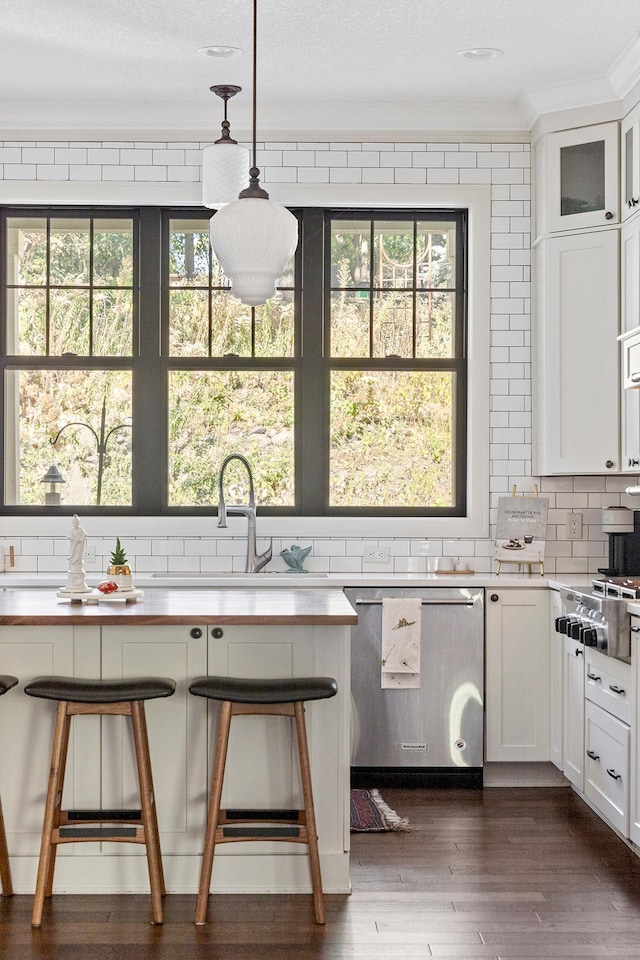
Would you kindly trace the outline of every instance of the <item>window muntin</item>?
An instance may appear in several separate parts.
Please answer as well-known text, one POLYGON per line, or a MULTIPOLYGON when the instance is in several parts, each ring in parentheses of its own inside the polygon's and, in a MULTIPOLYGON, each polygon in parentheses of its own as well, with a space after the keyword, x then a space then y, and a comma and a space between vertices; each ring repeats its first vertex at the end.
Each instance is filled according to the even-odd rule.
POLYGON ((8 217, 6 225, 6 335, 8 352, 15 355, 54 356, 73 354, 80 356, 131 356, 133 351, 133 259, 134 225, 131 217, 57 217, 8 217))

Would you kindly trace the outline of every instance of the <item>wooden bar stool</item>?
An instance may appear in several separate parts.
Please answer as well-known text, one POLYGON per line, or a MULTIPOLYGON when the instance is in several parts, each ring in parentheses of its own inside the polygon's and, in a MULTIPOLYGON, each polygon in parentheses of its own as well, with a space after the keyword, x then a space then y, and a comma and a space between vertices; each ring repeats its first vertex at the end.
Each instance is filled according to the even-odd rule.
POLYGON ((41 927, 44 899, 52 894, 57 845, 62 843, 106 841, 145 844, 149 871, 153 924, 163 923, 162 897, 166 893, 162 865, 144 706, 144 701, 171 696, 175 690, 175 680, 153 677, 117 680, 101 680, 48 676, 34 679, 23 688, 29 696, 58 701, 47 796, 32 920, 33 927, 41 927), (71 720, 74 715, 125 715, 131 718, 141 804, 141 810, 62 810, 62 798, 71 720), (109 824, 113 826, 82 826, 87 824, 109 824))
POLYGON ((304 843, 308 847, 315 916, 317 924, 325 923, 323 894, 303 702, 334 697, 338 691, 335 679, 322 677, 274 679, 247 679, 217 676, 205 676, 194 679, 189 688, 191 694, 222 702, 213 770, 195 923, 205 924, 215 848, 217 843, 261 840, 304 843), (220 808, 231 718, 240 715, 275 715, 293 717, 295 721, 304 809, 278 812, 268 810, 230 811, 220 808), (278 824, 278 828, 242 827, 247 823, 278 824))
MULTIPOLYGON (((13 893, 8 848, 3 818, 1 802, 0 803, 0 879, 2 887, 2 892, 4 896, 11 896, 13 893)), ((0 675, 0 695, 4 694, 18 683, 18 679, 10 675, 0 675)))

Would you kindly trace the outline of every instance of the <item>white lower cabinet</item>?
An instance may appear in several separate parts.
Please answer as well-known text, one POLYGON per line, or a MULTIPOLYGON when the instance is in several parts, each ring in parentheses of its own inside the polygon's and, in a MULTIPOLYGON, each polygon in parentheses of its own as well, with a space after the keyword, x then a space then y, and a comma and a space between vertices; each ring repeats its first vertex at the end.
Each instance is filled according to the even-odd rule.
POLYGON ((550 590, 550 679, 549 683, 550 693, 550 760, 559 770, 563 770, 564 764, 564 710, 563 706, 564 686, 564 660, 565 656, 563 635, 555 631, 555 620, 564 613, 564 607, 559 590, 550 590))
POLYGON ((486 728, 485 759, 489 761, 546 761, 550 760, 549 720, 550 708, 549 685, 550 654, 549 611, 549 591, 544 589, 503 589, 487 590, 486 615, 486 728))
MULTIPOLYGON (((99 628, 54 626, 46 627, 3 626, 0 630, 0 672, 17 676, 21 682, 0 699, 0 753, 3 771, 0 781, 0 789, 9 850, 19 865, 25 859, 39 854, 55 717, 55 703, 24 696, 23 685, 41 675, 99 675, 99 628)), ((78 806, 94 806, 100 781, 99 760, 99 728, 92 718, 83 718, 87 723, 86 736, 71 735, 65 793, 78 806)), ((58 854, 64 858, 77 855, 83 845, 66 845, 58 854)), ((14 885, 18 891, 20 884, 20 869, 14 869, 14 885)))
POLYGON ((635 702, 633 672, 630 664, 611 658, 592 648, 585 648, 585 761, 584 794, 597 810, 625 837, 629 837, 630 787, 630 728, 635 702))
MULTIPOLYGON (((175 693, 172 697, 148 701, 145 706, 162 854, 197 854, 202 850, 203 827, 206 815, 207 775, 207 722, 205 701, 188 694, 188 679, 207 673, 207 648, 206 627, 179 626, 102 627, 101 673, 104 678, 115 679, 139 676, 160 676, 179 680, 175 693)), ((139 805, 137 776, 131 742, 131 723, 125 718, 105 715, 102 719, 102 806, 131 808, 139 805)), ((131 845, 104 844, 105 849, 130 854, 137 849, 131 845)), ((145 850, 141 847, 137 852, 144 856, 145 850)))
POLYGON ((582 792, 584 788, 584 650, 583 645, 568 637, 564 637, 563 704, 563 751, 564 755, 563 770, 565 777, 582 792))
POLYGON ((586 706, 585 747, 586 761, 584 794, 593 804, 624 837, 629 837, 629 784, 630 726, 587 699, 586 706))

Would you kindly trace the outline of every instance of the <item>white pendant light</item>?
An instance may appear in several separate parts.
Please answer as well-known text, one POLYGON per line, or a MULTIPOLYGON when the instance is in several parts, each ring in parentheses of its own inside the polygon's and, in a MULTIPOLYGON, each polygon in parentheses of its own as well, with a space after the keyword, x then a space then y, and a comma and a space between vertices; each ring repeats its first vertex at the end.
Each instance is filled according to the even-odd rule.
POLYGON ((209 89, 224 101, 224 116, 221 137, 202 151, 202 191, 203 205, 209 208, 217 209, 237 198, 240 191, 246 183, 249 175, 250 157, 248 149, 233 139, 230 134, 230 124, 227 118, 227 101, 241 91, 241 87, 234 85, 214 85, 209 89))
POLYGON ((263 304, 276 293, 276 285, 297 246, 298 238, 298 226, 296 218, 285 208, 270 201, 268 193, 260 187, 259 178, 260 172, 256 165, 257 9, 257 0, 253 0, 253 147, 249 186, 240 193, 238 199, 226 205, 213 216, 210 222, 210 237, 213 250, 231 284, 231 293, 246 304, 254 307, 263 304))

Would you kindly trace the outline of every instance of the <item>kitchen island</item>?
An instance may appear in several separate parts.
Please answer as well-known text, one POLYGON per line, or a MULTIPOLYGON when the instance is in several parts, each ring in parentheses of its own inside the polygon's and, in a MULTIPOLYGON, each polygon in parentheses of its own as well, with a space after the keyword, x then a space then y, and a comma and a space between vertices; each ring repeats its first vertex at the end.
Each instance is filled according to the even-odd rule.
MULTIPOLYGON (((168 892, 196 893, 205 822, 210 761, 215 741, 216 707, 188 694, 189 679, 205 674, 269 677, 334 676, 338 683, 338 697, 307 705, 308 733, 324 889, 328 892, 348 892, 350 703, 349 690, 349 630, 357 617, 340 589, 229 589, 149 590, 134 604, 111 599, 93 605, 58 599, 53 590, 0 590, 0 672, 18 675, 21 685, 0 701, 0 747, 4 761, 0 785, 16 892, 34 892, 54 716, 52 705, 23 696, 20 687, 34 677, 47 674, 112 678, 159 675, 176 679, 177 693, 167 700, 149 702, 147 715, 165 874, 168 892)), ((232 808, 285 808, 298 806, 301 800, 295 746, 286 717, 242 717, 233 728, 222 804, 232 808)), ((126 738, 130 734, 121 717, 103 716, 76 719, 65 787, 65 807, 102 808, 137 806, 137 783, 126 738)), ((311 892, 305 846, 262 843, 225 844, 215 858, 212 892, 311 892)), ((147 892, 148 880, 144 850, 128 844, 63 844, 58 853, 54 892, 147 892)))

